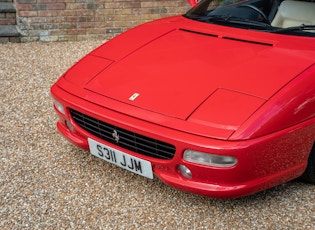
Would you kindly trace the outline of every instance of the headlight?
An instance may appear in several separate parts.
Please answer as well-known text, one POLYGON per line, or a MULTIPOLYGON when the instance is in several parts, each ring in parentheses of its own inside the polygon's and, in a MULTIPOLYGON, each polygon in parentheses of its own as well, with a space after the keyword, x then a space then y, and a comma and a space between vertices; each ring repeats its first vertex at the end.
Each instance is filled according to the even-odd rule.
POLYGON ((65 115, 65 109, 63 105, 59 102, 55 100, 54 99, 54 104, 56 109, 61 113, 64 115, 65 115))
POLYGON ((223 167, 231 167, 237 164, 237 160, 235 157, 231 156, 225 156, 212 154, 200 152, 192 150, 186 150, 183 157, 186 161, 199 164, 208 166, 223 167))

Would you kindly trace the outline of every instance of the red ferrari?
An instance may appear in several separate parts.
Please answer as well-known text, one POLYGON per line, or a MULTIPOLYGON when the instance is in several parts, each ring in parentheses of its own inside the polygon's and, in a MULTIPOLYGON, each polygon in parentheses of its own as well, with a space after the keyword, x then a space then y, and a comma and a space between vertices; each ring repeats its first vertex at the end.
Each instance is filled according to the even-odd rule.
POLYGON ((315 184, 315 1, 272 0, 231 0, 219 1, 203 0, 198 3, 189 1, 194 6, 186 14, 153 21, 132 29, 105 43, 84 57, 61 76, 51 89, 55 109, 59 117, 57 124, 59 131, 72 142, 102 159, 132 172, 151 179, 155 176, 169 186, 189 192, 217 198, 231 198, 249 195, 297 178, 315 184))

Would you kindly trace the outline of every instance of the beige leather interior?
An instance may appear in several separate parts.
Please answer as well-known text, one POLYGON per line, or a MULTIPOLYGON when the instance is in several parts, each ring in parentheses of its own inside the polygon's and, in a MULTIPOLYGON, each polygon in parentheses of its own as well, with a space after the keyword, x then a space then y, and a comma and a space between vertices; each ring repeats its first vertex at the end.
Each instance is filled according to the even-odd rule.
POLYGON ((300 26, 301 24, 310 25, 315 25, 315 2, 306 2, 300 1, 284 0, 280 5, 277 12, 275 17, 271 24, 273 26, 278 27, 285 28, 293 26, 300 26))

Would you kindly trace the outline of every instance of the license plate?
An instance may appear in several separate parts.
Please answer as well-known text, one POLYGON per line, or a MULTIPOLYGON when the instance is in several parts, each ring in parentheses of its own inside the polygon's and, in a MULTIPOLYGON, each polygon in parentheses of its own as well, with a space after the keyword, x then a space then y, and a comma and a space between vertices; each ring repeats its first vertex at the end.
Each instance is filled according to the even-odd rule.
POLYGON ((91 154, 104 160, 115 165, 135 173, 148 178, 153 179, 153 175, 152 166, 150 162, 130 155, 116 149, 103 144, 96 141, 92 139, 88 138, 88 141, 90 149, 91 154))

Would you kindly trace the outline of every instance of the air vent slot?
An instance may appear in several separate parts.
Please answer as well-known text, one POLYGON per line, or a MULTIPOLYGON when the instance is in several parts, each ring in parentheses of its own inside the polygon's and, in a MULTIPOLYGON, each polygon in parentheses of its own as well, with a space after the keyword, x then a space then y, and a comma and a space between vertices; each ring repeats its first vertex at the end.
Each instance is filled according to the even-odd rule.
POLYGON ((180 28, 179 30, 181 31, 193 33, 207 36, 214 37, 218 37, 218 35, 206 33, 204 32, 195 31, 187 29, 180 28))
POLYGON ((216 34, 209 33, 197 31, 188 29, 181 28, 178 30, 182 31, 197 34, 207 36, 219 38, 235 41, 240 42, 250 43, 252 44, 268 46, 274 46, 274 44, 269 42, 259 41, 255 40, 251 40, 239 38, 224 36, 220 36, 216 34))
POLYGON ((257 41, 250 40, 244 39, 235 38, 231 37, 226 37, 224 36, 221 38, 235 41, 242 42, 250 43, 254 44, 268 46, 273 46, 273 44, 265 42, 257 41))

